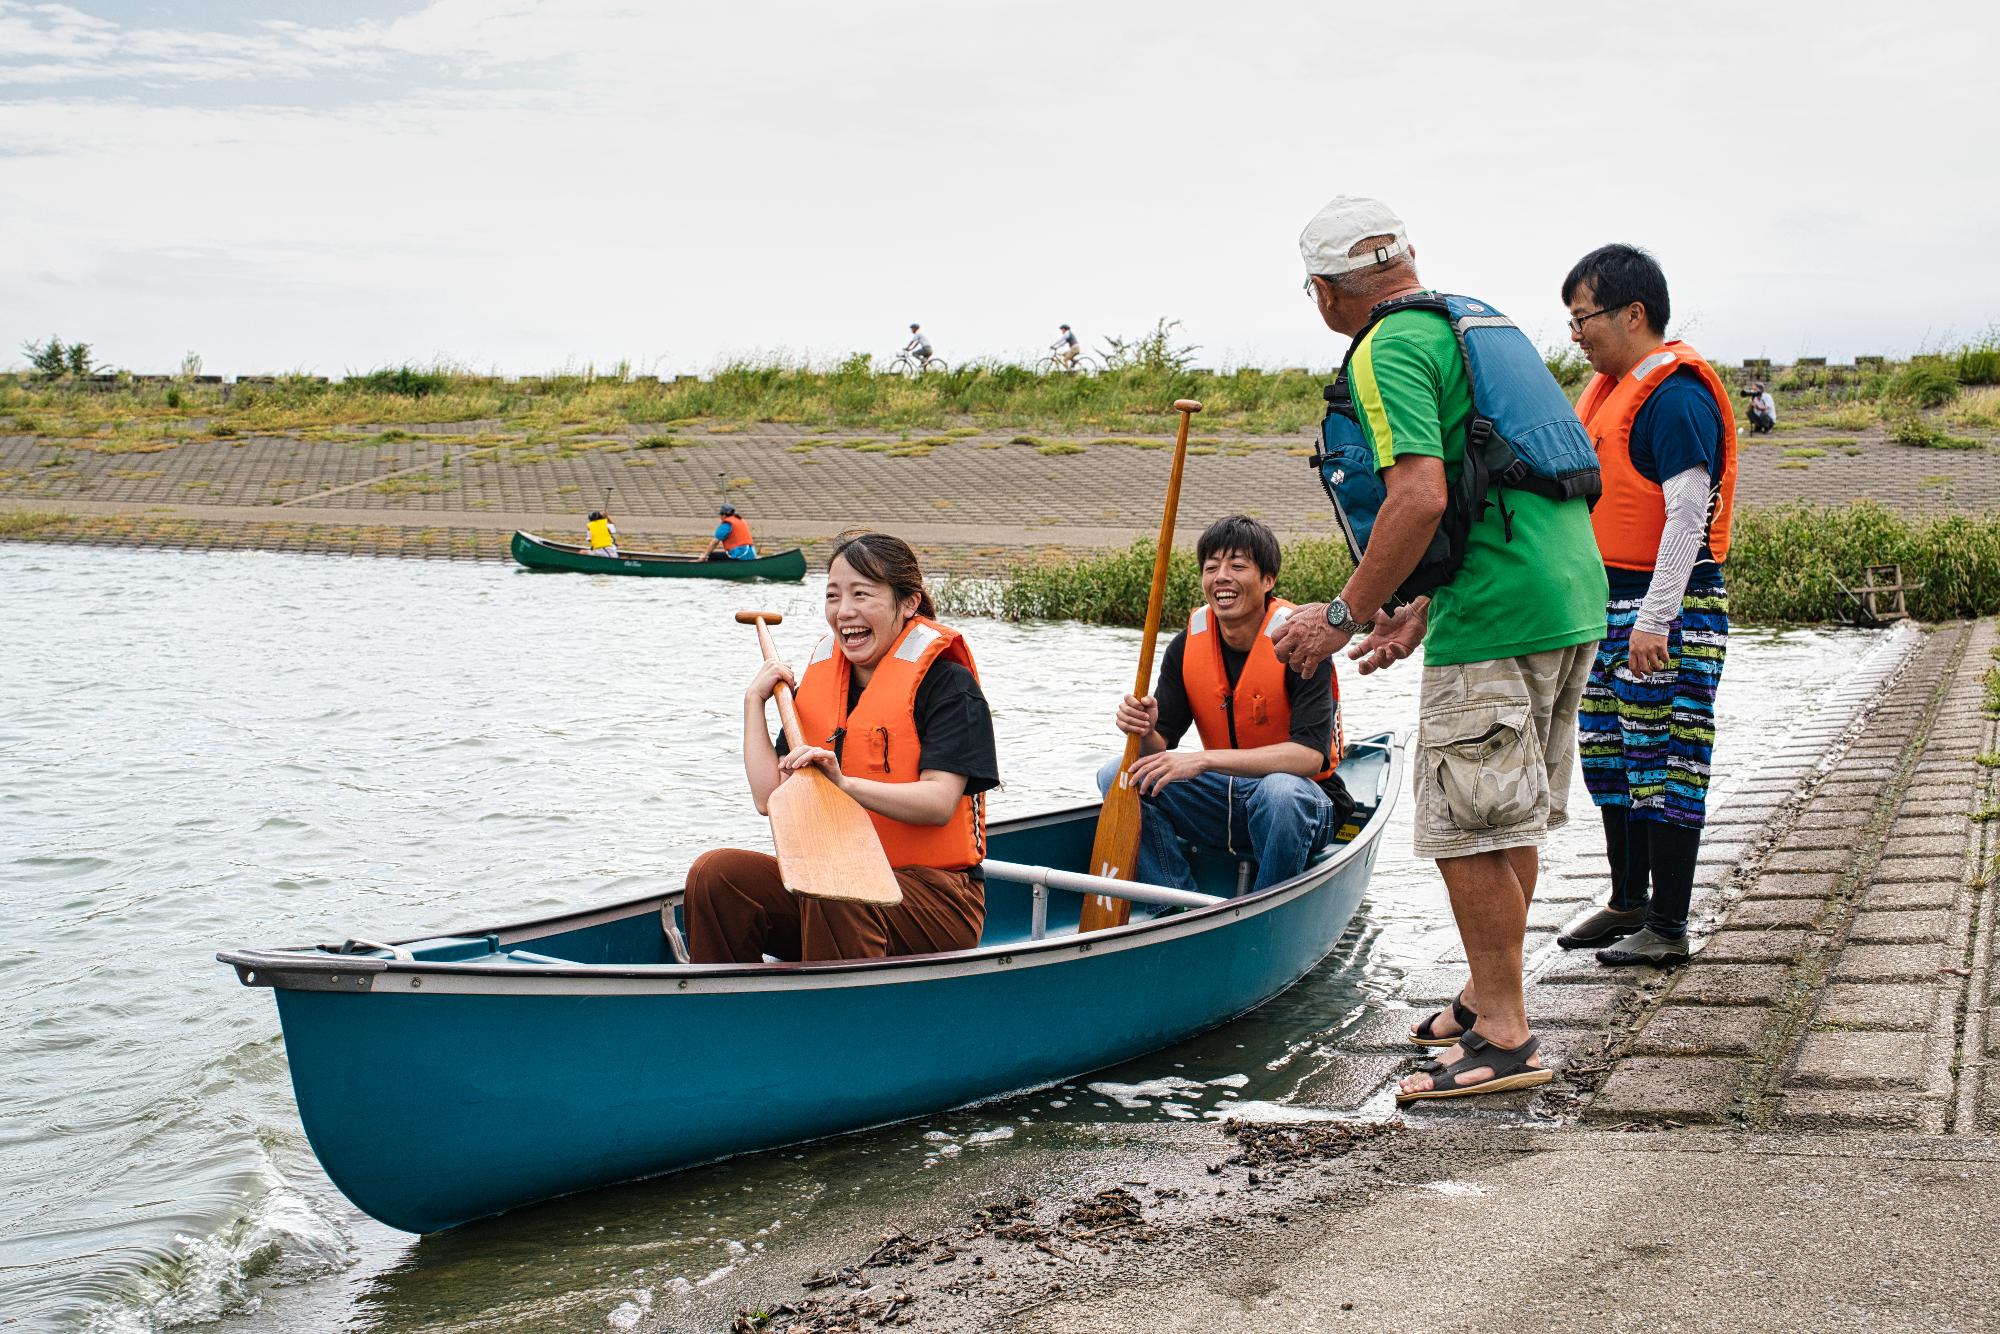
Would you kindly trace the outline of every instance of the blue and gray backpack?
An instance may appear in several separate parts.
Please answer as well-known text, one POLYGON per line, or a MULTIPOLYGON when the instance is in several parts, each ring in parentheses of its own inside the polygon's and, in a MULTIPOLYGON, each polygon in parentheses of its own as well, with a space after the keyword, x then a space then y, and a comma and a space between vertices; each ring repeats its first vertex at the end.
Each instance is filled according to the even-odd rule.
POLYGON ((1371 328, 1390 314, 1412 309, 1437 311, 1451 322, 1467 373, 1474 408, 1460 474, 1450 489, 1446 512, 1424 558, 1395 593, 1400 602, 1424 595, 1449 582, 1462 564, 1471 527, 1493 503, 1499 505, 1508 541, 1512 540, 1511 516, 1500 489, 1511 487, 1558 500, 1581 499, 1594 506, 1601 492, 1599 465, 1592 441, 1534 345, 1508 318, 1487 304, 1465 296, 1426 292, 1380 304, 1355 336, 1334 383, 1326 387, 1321 451, 1312 456, 1355 562, 1361 560, 1386 493, 1373 450, 1358 420, 1350 389, 1348 362, 1371 328))

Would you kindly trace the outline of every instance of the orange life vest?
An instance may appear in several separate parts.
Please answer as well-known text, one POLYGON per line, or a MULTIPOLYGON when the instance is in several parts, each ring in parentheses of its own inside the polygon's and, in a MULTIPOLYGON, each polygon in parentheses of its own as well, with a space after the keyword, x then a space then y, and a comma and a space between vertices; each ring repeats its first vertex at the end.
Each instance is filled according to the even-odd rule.
POLYGON ((1729 392, 1717 374, 1693 348, 1677 339, 1661 345, 1615 382, 1601 374, 1594 375, 1578 401, 1577 413, 1592 437, 1600 462, 1603 494, 1591 517, 1602 559, 1608 567, 1645 572, 1654 569, 1665 524, 1664 488, 1638 472, 1630 458, 1630 434, 1637 415, 1652 393, 1682 367, 1693 367, 1715 400, 1722 423, 1723 470, 1719 483, 1710 492, 1707 545, 1716 562, 1724 561, 1729 547, 1737 460, 1735 419, 1729 392))
MULTIPOLYGON (((1230 686, 1222 655, 1222 636, 1214 626, 1207 603, 1197 606, 1190 616, 1181 665, 1182 681, 1202 744, 1207 749, 1252 749, 1291 740, 1291 723, 1285 668, 1272 647, 1272 637, 1291 615, 1294 605, 1275 596, 1268 601, 1266 616, 1234 688, 1230 686)), ((1343 743, 1337 671, 1332 680, 1334 724, 1328 765, 1315 776, 1315 781, 1325 779, 1340 765, 1343 743)))
MULTIPOLYGON (((977 676, 976 667, 961 633, 918 615, 912 617, 892 648, 878 663, 851 714, 847 708, 852 666, 829 634, 820 641, 794 695, 805 742, 831 748, 838 733, 842 772, 850 776, 898 784, 918 781, 921 746, 913 715, 917 690, 929 668, 942 657, 958 663, 977 676)), ((914 825, 869 813, 891 865, 959 869, 977 865, 985 854, 984 796, 962 796, 949 821, 939 826, 914 825)))
POLYGON ((725 551, 754 544, 750 529, 745 521, 738 515, 721 515, 721 523, 729 530, 721 540, 725 551))

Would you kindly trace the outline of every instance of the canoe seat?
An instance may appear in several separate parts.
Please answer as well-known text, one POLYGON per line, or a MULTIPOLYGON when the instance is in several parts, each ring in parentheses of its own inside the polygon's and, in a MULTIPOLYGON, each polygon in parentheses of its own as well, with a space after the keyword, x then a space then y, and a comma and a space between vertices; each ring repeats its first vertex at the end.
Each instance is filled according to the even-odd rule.
POLYGON ((576 961, 558 958, 520 949, 508 949, 503 956, 506 962, 563 966, 574 966, 576 961))
POLYGON ((492 934, 480 937, 441 937, 411 943, 405 947, 416 960, 443 962, 464 961, 498 953, 498 938, 492 934))

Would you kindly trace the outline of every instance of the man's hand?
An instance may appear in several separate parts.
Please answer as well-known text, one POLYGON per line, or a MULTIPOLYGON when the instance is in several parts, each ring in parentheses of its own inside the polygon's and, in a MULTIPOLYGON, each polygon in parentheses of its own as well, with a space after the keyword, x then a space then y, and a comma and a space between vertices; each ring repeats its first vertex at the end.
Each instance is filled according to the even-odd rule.
POLYGON ((1280 660, 1303 677, 1309 677, 1351 638, 1351 631, 1335 630, 1326 624, 1324 602, 1299 606, 1280 628, 1273 640, 1274 651, 1280 660))
POLYGON ((1119 730, 1128 735, 1134 735, 1144 738, 1157 730, 1159 711, 1157 699, 1151 695, 1141 698, 1127 694, 1120 703, 1115 714, 1115 721, 1119 730))
POLYGON ((1127 771, 1130 784, 1143 795, 1153 796, 1171 782, 1197 776, 1209 768, 1204 751, 1167 750, 1144 756, 1134 762, 1127 771))
POLYGON ((1385 669, 1407 658, 1421 644, 1427 628, 1427 607, 1413 603, 1392 611, 1384 610, 1378 613, 1371 634, 1348 650, 1348 656, 1359 663, 1359 670, 1362 675, 1385 669))
POLYGON ((1634 629, 1630 636, 1628 650, 1629 670, 1636 676, 1649 676, 1665 669, 1669 661, 1668 640, 1665 635, 1653 634, 1634 629))

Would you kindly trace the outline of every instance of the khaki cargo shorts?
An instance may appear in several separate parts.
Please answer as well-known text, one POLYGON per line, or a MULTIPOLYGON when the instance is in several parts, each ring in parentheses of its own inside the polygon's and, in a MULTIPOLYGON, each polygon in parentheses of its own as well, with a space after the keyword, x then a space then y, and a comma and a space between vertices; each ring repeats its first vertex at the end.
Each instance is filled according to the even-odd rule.
POLYGON ((1591 643, 1492 661, 1424 667, 1414 763, 1414 851, 1423 858, 1442 859, 1523 846, 1540 847, 1548 830, 1564 825, 1577 743, 1577 713, 1597 645, 1591 643))

